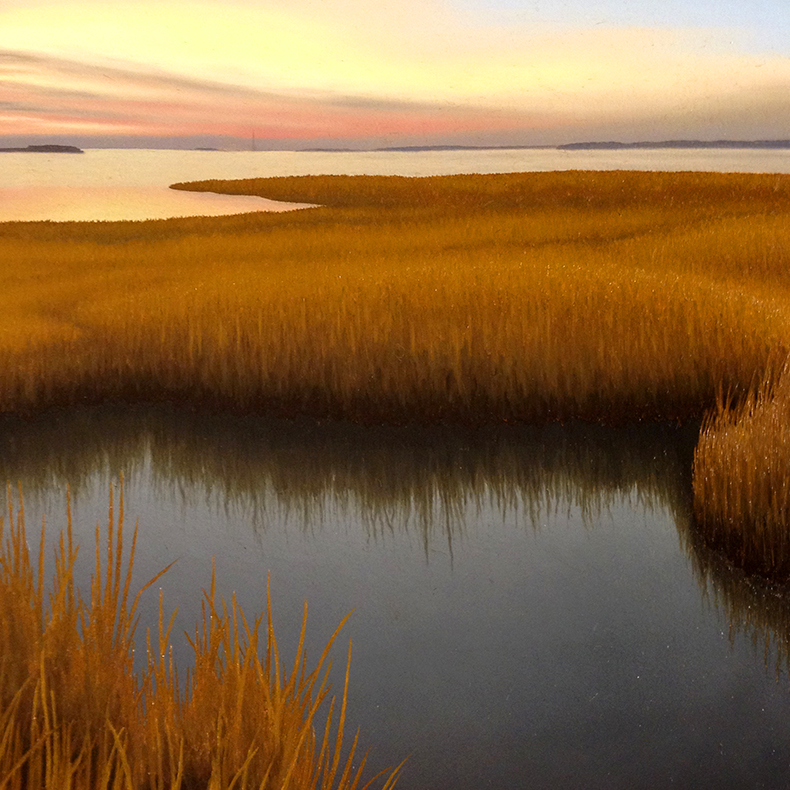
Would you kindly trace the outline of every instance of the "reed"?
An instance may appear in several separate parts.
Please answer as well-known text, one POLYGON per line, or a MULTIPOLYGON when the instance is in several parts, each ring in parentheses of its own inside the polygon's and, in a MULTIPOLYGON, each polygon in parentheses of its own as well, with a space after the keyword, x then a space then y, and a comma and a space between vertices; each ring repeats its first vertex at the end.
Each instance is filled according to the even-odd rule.
POLYGON ((710 543, 722 549, 742 567, 782 580, 790 578, 790 409, 790 368, 786 362, 741 401, 734 402, 721 396, 716 408, 704 422, 694 457, 695 520, 710 543))
MULTIPOLYGON (((77 549, 73 544, 70 511, 67 530, 59 535, 52 586, 45 584, 45 530, 42 526, 37 564, 30 560, 22 505, 15 514, 9 490, 9 517, 0 524, 0 787, 27 790, 136 788, 315 788, 352 790, 360 785, 365 758, 356 766, 357 738, 344 746, 343 733, 349 674, 347 666, 339 713, 328 698, 329 651, 343 624, 336 630, 312 671, 306 668, 304 646, 306 611, 297 655, 289 668, 281 658, 273 632, 270 601, 267 616, 249 623, 236 601, 217 600, 213 575, 210 590, 204 593, 203 618, 190 641, 196 662, 181 684, 169 645, 172 620, 165 619, 160 592, 158 634, 146 636, 146 666, 134 671, 135 634, 139 597, 166 569, 130 598, 137 529, 127 557, 124 552, 123 497, 116 516, 111 494, 106 542, 102 545, 98 531, 94 573, 89 596, 84 599, 73 580, 77 549), (329 706, 324 722, 319 721, 320 710, 329 706), (259 651, 259 636, 266 640, 265 649, 259 651)), ((397 769, 380 780, 384 789, 394 787, 397 769)))
MULTIPOLYGON (((540 422, 579 419, 607 423, 698 418, 716 407, 716 392, 729 392, 730 401, 706 425, 695 466, 697 518, 718 545, 729 546, 740 524, 785 523, 782 472, 766 465, 784 457, 776 436, 758 426, 779 408, 768 406, 790 342, 790 176, 696 173, 568 172, 424 178, 322 176, 188 184, 177 188, 250 194, 320 206, 297 212, 136 223, 11 223, 0 225, 0 282, 4 296, 4 321, 0 329, 0 413, 32 413, 48 407, 100 402, 173 401, 217 409, 351 419, 356 422, 540 422), (738 441, 748 444, 762 483, 738 460, 738 441)), ((784 549, 775 544, 760 567, 784 568, 784 549)), ((769 551, 762 525, 746 542, 769 551)))
POLYGON ((0 278, 9 307, 0 335, 0 411, 33 412, 47 406, 109 400, 179 400, 232 409, 347 418, 361 422, 458 420, 472 422, 585 419, 608 422, 700 416, 714 401, 717 385, 745 394, 766 369, 772 350, 785 348, 790 326, 788 279, 790 180, 780 176, 632 173, 554 173, 412 179, 357 177, 288 178, 189 186, 319 203, 322 207, 286 214, 137 223, 14 224, 0 227, 0 278))

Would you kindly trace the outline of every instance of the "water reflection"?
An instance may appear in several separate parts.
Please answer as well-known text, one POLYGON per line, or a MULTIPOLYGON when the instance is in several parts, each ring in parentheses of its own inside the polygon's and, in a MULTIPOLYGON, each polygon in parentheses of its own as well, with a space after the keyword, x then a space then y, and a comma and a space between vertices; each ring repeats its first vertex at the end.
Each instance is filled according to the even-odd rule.
POLYGON ((703 598, 710 606, 723 612, 727 621, 729 638, 732 644, 742 635, 750 641, 757 653, 762 655, 767 670, 773 671, 778 679, 784 675, 790 675, 790 586, 773 582, 753 575, 748 575, 730 563, 722 556, 708 547, 700 535, 692 529, 682 533, 703 598))
POLYGON ((0 187, 0 222, 25 221, 109 221, 159 219, 194 216, 217 216, 259 211, 283 211, 306 207, 301 204, 291 204, 250 196, 221 195, 210 193, 191 193, 172 190, 163 183, 157 186, 121 186, 114 184, 107 186, 38 186, 0 187))
POLYGON ((75 498, 96 496, 95 481, 145 476, 159 499, 174 495, 185 505, 201 502, 217 513, 230 513, 258 532, 274 521, 296 522, 301 528, 316 529, 334 513, 353 514, 351 522, 361 524, 367 540, 398 531, 416 533, 427 559, 430 546, 441 540, 452 556, 453 540, 466 530, 470 513, 520 521, 537 530, 556 513, 577 510, 587 528, 593 528, 607 510, 627 500, 637 508, 669 511, 705 601, 726 615, 731 640, 744 633, 778 672, 790 668, 790 589, 742 573, 709 548, 693 526, 689 467, 699 426, 649 425, 616 429, 585 424, 534 426, 499 425, 471 428, 443 425, 414 428, 206 414, 166 405, 151 406, 115 406, 49 413, 27 421, 9 417, 0 421, 0 477, 21 485, 28 499, 45 498, 69 485, 75 498))
POLYGON ((283 151, 263 152, 217 152, 126 149, 122 150, 87 150, 83 156, 75 157, 53 154, 3 154, 0 176, 0 221, 53 220, 108 220, 219 214, 263 210, 260 198, 213 197, 197 194, 190 198, 166 188, 170 183, 218 178, 225 179, 321 174, 352 174, 422 176, 461 173, 493 173, 564 170, 645 170, 789 173, 790 158, 785 150, 725 149, 689 150, 562 151, 554 149, 448 151, 438 152, 362 152, 346 153, 283 151))
POLYGON ((50 413, 31 420, 5 419, 0 425, 0 477, 21 482, 28 496, 69 484, 76 497, 97 475, 134 474, 148 465, 156 485, 177 490, 183 500, 207 499, 218 509, 233 509, 261 529, 270 515, 319 523, 328 501, 341 510, 353 510, 372 536, 394 529, 417 530, 426 540, 439 531, 448 541, 463 528, 468 511, 494 510, 502 518, 520 515, 537 528, 549 514, 577 508, 589 526, 613 503, 629 497, 640 507, 669 509, 678 524, 690 523, 690 459, 699 426, 646 425, 615 429, 586 424, 536 426, 498 425, 470 428, 455 426, 361 426, 347 423, 206 414, 162 405, 143 407, 116 406, 50 413))
MULTIPOLYGON (((285 656, 297 647, 303 600, 309 600, 308 652, 319 650, 338 621, 354 608, 345 633, 355 641, 347 722, 371 749, 371 770, 412 755, 402 782, 404 788, 557 787, 784 787, 790 779, 790 748, 786 736, 790 694, 774 677, 775 659, 787 657, 787 609, 743 578, 726 574, 696 542, 690 517, 690 468, 697 427, 644 426, 614 431, 595 426, 381 427, 209 415, 160 406, 55 412, 27 421, 4 419, 0 425, 0 474, 23 483, 32 525, 36 508, 55 514, 67 481, 88 524, 83 543, 106 508, 107 483, 126 472, 129 514, 140 515, 139 582, 173 559, 180 559, 163 581, 166 605, 180 607, 174 634, 193 627, 214 554, 221 594, 235 592, 248 613, 262 610, 270 573, 278 638, 285 656), (771 674, 762 666, 766 634, 780 647, 770 647, 771 674)), ((156 596, 141 608, 142 623, 156 622, 156 596)), ((189 660, 189 649, 174 646, 179 666, 189 660)))

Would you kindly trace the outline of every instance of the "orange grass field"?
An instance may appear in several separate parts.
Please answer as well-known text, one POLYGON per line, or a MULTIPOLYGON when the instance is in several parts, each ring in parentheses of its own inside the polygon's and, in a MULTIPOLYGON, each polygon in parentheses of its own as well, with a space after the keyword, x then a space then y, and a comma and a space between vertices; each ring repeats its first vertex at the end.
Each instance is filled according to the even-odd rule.
MULTIPOLYGON (((349 667, 339 711, 327 698, 328 653, 341 628, 335 632, 312 672, 306 669, 303 648, 307 611, 295 660, 290 668, 280 657, 273 631, 270 604, 267 618, 249 622, 236 602, 216 601, 213 580, 204 600, 202 622, 190 640, 196 664, 180 684, 169 644, 172 619, 165 620, 161 595, 158 635, 146 637, 147 661, 143 671, 134 672, 136 611, 139 595, 130 601, 130 583, 137 531, 124 555, 123 494, 116 517, 111 494, 106 543, 102 548, 97 525, 95 570, 88 599, 75 588, 73 573, 77 550, 73 544, 70 512, 67 531, 60 534, 53 585, 45 584, 44 554, 45 534, 43 527, 38 562, 33 564, 27 546, 23 508, 14 514, 9 490, 8 521, 0 520, 0 786, 5 790, 161 790, 301 789, 350 790, 359 787, 365 760, 356 758, 357 738, 341 758, 349 667), (262 656, 257 645, 262 630, 266 644, 262 656), (328 708, 321 723, 319 710, 328 708), (324 730, 317 740, 316 725, 324 730)), ((376 785, 387 790, 396 782, 398 768, 376 785)))
POLYGON ((4 297, 4 320, 0 326, 0 411, 30 412, 49 405, 111 399, 192 401, 216 407, 349 418, 357 421, 590 419, 610 422, 698 415, 713 404, 718 385, 742 394, 761 379, 772 352, 785 348, 790 320, 786 291, 790 237, 790 179, 781 176, 698 174, 570 173, 430 178, 344 177, 289 178, 229 183, 208 182, 192 187, 258 194, 325 205, 292 213, 128 223, 9 223, 0 225, 0 284, 4 297))
MULTIPOLYGON (((470 422, 585 419, 612 423, 700 416, 715 407, 717 390, 730 409, 774 380, 787 355, 790 320, 790 177, 782 175, 616 172, 564 172, 427 178, 318 176, 198 183, 176 187, 258 195, 321 206, 292 213, 121 223, 7 223, 0 225, 0 284, 4 297, 4 320, 0 326, 0 412, 32 412, 51 405, 111 400, 171 400, 218 408, 397 422, 446 419, 470 422)), ((713 535, 763 529, 764 513, 782 531, 789 521, 786 506, 758 498, 748 512, 730 509, 742 484, 724 450, 713 451, 733 422, 752 435, 753 418, 731 414, 705 423, 706 444, 696 463, 698 521, 713 535)), ((761 469, 765 456, 755 435, 743 462, 761 469)))

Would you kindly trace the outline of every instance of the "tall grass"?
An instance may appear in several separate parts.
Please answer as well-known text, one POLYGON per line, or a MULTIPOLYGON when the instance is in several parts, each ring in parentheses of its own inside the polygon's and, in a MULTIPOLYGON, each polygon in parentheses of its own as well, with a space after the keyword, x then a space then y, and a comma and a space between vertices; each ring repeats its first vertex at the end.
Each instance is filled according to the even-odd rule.
MULTIPOLYGON (((180 188, 259 195, 321 206, 296 212, 136 223, 17 223, 0 225, 0 283, 4 296, 4 319, 0 331, 0 413, 31 413, 46 407, 100 401, 178 400, 223 409, 352 419, 358 422, 462 421, 466 422, 591 420, 608 423, 700 417, 716 405, 716 391, 729 393, 734 411, 707 425, 695 466, 698 518, 718 544, 730 546, 739 525, 787 524, 780 494, 788 462, 770 432, 757 427, 770 399, 758 387, 774 392, 776 361, 786 359, 790 342, 790 177, 781 175, 611 172, 569 172, 413 179, 392 177, 303 177, 176 185, 180 188), (752 454, 736 462, 745 442, 752 454), (759 469, 760 485, 745 465, 759 469)), ((763 567, 784 568, 785 549, 773 543, 763 567)), ((753 527, 760 536, 743 539, 768 552, 764 526, 753 527)))
POLYGON ((744 399, 735 403, 723 397, 703 425, 694 459, 695 519, 710 542, 723 550, 741 566, 780 579, 790 579, 790 368, 786 361, 775 373, 767 378, 744 399))
POLYGON ((191 186, 321 203, 323 207, 287 214, 145 223, 65 224, 55 232, 47 224, 7 225, 0 230, 0 277, 10 310, 0 334, 0 410, 11 412, 92 400, 190 400, 223 408, 349 418, 361 422, 452 419, 468 421, 589 419, 609 422, 697 416, 713 403, 717 385, 744 394, 765 369, 772 350, 786 348, 790 318, 788 284, 790 179, 779 176, 631 173, 554 173, 417 179, 326 177, 201 184, 191 186))
MULTIPOLYGON (((180 682, 169 645, 173 620, 165 618, 161 596, 158 634, 146 636, 146 665, 139 673, 133 669, 139 595, 162 575, 155 577, 132 600, 130 592, 137 531, 135 527, 128 558, 124 553, 123 498, 116 516, 111 495, 106 544, 102 547, 97 526, 95 568, 89 596, 84 598, 73 581, 77 547, 73 545, 70 511, 67 530, 59 535, 52 586, 45 584, 45 530, 42 526, 37 564, 30 560, 22 506, 15 514, 9 490, 9 517, 0 524, 0 787, 19 790, 177 788, 334 788, 350 790, 359 786, 365 761, 356 757, 357 739, 344 748, 343 734, 349 674, 347 668, 340 710, 327 699, 329 652, 339 628, 310 672, 303 651, 305 621, 296 657, 290 667, 281 659, 272 627, 270 604, 267 617, 249 622, 236 602, 217 601, 213 576, 210 590, 204 594, 203 618, 190 641, 195 653, 195 666, 180 682), (329 704, 325 721, 319 722, 319 710, 329 704), (267 644, 259 650, 260 636, 267 644)), ((394 786, 397 770, 382 780, 384 789, 394 786)))

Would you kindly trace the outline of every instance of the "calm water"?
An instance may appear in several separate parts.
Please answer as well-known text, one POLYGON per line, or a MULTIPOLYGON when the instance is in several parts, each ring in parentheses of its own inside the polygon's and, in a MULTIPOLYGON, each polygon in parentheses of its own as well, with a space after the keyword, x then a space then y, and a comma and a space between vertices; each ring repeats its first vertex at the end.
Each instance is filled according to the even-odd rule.
MULTIPOLYGON (((178 632, 193 626, 214 555, 222 594, 236 590, 248 614, 264 609, 267 577, 270 573, 277 631, 285 655, 293 656, 303 600, 310 602, 308 653, 314 657, 341 617, 354 610, 344 634, 354 641, 349 712, 350 731, 359 726, 377 768, 411 755, 402 788, 730 788, 790 786, 790 681, 778 656, 790 639, 788 597, 733 574, 700 548, 689 523, 689 463, 697 427, 614 430, 591 427, 456 429, 361 428, 342 424, 211 417, 173 409, 106 409, 4 422, 0 431, 0 471, 25 487, 28 524, 37 524, 45 511, 51 528, 62 524, 66 481, 72 484, 79 538, 87 550, 96 521, 106 521, 108 486, 125 470, 127 515, 140 518, 139 582, 174 558, 179 561, 162 582, 168 606, 179 606, 178 632), (774 640, 765 658, 764 638, 774 640)), ((152 590, 144 602, 143 623, 154 621, 158 595, 152 590)), ((174 640, 179 661, 190 660, 186 640, 174 640)), ((335 662, 343 664, 346 644, 342 640, 335 662)), ((84 585, 90 569, 86 563, 78 575, 84 585)))
POLYGON ((84 155, 0 154, 0 221, 23 220, 104 220, 162 218, 175 216, 224 214, 293 207, 253 197, 190 195, 166 188, 174 182, 215 178, 241 178, 311 174, 396 174, 414 176, 475 172, 481 173, 583 169, 699 170, 741 172, 790 172, 790 151, 722 150, 631 151, 627 152, 541 150, 420 152, 416 153, 218 152, 126 150, 88 150, 84 155))

